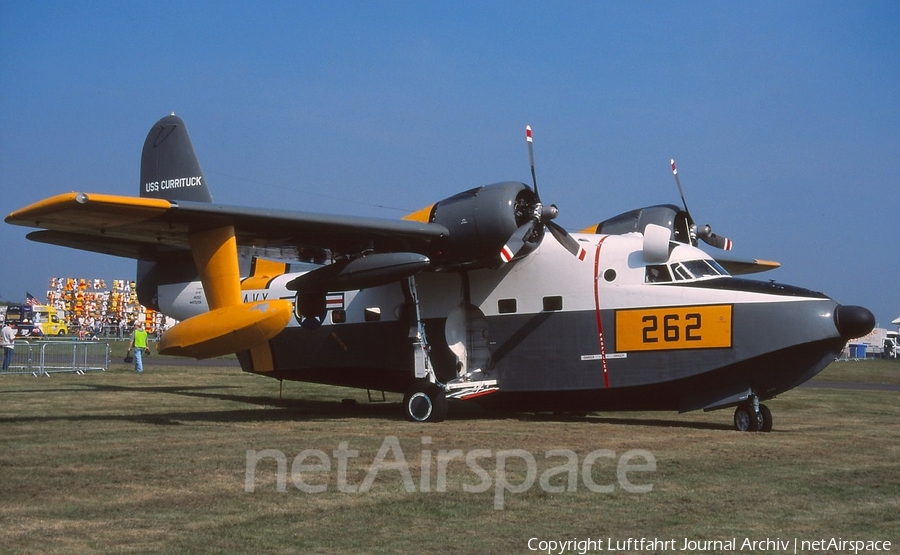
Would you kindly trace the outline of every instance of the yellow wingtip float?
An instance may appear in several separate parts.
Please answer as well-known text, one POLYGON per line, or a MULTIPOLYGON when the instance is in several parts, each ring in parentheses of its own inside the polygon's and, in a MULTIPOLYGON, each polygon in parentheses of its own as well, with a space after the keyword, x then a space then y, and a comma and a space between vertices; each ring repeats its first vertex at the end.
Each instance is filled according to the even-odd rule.
POLYGON ((212 310, 181 322, 166 332, 159 341, 159 353, 166 355, 188 356, 199 359, 215 357, 245 350, 250 350, 268 341, 280 332, 288 323, 292 314, 292 303, 287 300, 272 300, 236 305, 212 310))
POLYGON ((201 359, 250 350, 256 371, 267 371, 272 361, 271 353, 265 347, 266 342, 279 333, 289 323, 293 305, 289 300, 267 300, 248 303, 242 303, 237 250, 234 228, 230 225, 190 234, 189 241, 195 264, 203 284, 210 311, 184 320, 165 333, 160 341, 159 349, 161 354, 180 355, 201 359))

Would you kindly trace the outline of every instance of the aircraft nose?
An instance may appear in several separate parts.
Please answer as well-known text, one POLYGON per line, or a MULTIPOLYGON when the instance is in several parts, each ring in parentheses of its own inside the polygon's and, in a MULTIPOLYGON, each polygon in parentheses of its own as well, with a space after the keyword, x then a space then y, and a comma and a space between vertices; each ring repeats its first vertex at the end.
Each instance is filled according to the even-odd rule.
POLYGON ((876 321, 873 313, 864 307, 847 305, 848 306, 840 305, 834 311, 834 319, 836 327, 842 338, 848 340, 861 337, 866 335, 874 329, 876 321))

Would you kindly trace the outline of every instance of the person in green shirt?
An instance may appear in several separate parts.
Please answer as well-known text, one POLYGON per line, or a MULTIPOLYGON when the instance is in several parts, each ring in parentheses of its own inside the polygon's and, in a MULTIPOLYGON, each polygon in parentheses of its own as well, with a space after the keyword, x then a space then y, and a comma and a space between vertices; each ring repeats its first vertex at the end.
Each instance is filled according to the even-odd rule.
POLYGON ((143 324, 137 322, 133 334, 133 339, 129 350, 133 350, 133 354, 135 367, 135 371, 139 373, 143 373, 142 358, 143 353, 147 346, 147 337, 148 335, 144 328, 143 324))

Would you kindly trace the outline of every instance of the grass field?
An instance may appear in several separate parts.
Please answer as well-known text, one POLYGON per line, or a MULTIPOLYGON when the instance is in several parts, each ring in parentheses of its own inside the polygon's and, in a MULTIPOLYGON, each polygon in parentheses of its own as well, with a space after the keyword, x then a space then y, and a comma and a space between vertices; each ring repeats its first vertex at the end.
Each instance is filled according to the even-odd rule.
MULTIPOLYGON (((117 363, 107 372, 37 378, 19 375, 0 375, 0 551, 20 553, 152 552, 175 553, 530 553, 529 538, 542 540, 655 538, 675 541, 675 547, 655 552, 677 552, 686 540, 732 540, 765 540, 888 540, 900 550, 900 410, 897 391, 802 387, 768 403, 774 415, 775 429, 770 434, 733 432, 730 411, 706 413, 600 413, 577 419, 542 415, 492 415, 470 404, 451 404, 450 418, 442 424, 418 425, 401 420, 398 395, 389 395, 384 403, 368 403, 367 392, 286 382, 279 401, 279 382, 245 374, 232 367, 151 366, 142 376, 117 363), (279 474, 278 455, 286 464, 279 474)), ((900 383, 900 362, 834 362, 816 381, 852 381, 859 384, 900 383)))

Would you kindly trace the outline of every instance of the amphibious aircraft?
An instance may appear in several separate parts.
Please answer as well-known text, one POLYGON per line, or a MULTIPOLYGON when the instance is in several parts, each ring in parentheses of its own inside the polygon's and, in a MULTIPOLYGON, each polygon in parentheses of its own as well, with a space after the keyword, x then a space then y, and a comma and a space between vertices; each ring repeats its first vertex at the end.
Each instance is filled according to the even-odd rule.
POLYGON ((284 379, 404 393, 403 412, 410 421, 442 421, 448 414, 448 399, 473 401, 488 407, 520 411, 709 410, 733 407, 737 430, 772 430, 772 412, 760 403, 805 382, 832 361, 849 339, 867 334, 874 326, 874 315, 864 307, 841 305, 824 294, 796 287, 734 276, 772 268, 775 263, 714 257, 697 247, 699 239, 726 250, 732 242, 693 224, 673 160, 672 167, 684 206, 662 205, 633 210, 572 234, 555 222, 558 207, 542 203, 535 178, 531 129, 525 128, 534 184, 505 182, 471 188, 396 221, 214 204, 183 121, 173 114, 154 124, 143 146, 139 197, 73 192, 48 198, 7 215, 7 223, 40 228, 27 238, 41 242, 136 259, 139 301, 181 321, 160 338, 159 353, 203 358, 236 352, 243 371, 284 379))

